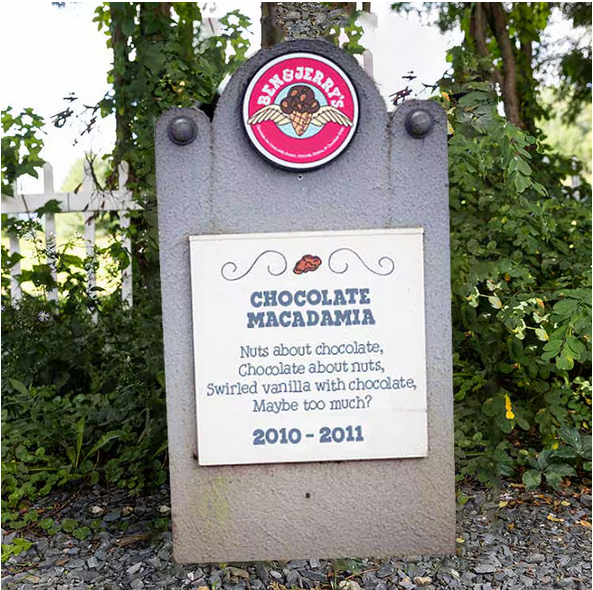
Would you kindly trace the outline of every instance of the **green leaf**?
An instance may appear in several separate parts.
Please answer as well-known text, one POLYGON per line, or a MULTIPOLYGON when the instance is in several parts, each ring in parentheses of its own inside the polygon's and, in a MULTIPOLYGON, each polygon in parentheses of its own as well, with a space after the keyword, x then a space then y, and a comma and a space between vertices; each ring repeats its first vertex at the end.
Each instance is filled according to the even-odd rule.
POLYGON ((521 193, 530 186, 531 182, 530 178, 519 173, 514 174, 514 183, 518 192, 521 193))
POLYGON ((560 485, 562 480, 562 476, 556 472, 544 472, 544 476, 547 482, 553 489, 558 490, 560 489, 560 485))
POLYGON ((566 317, 571 315, 575 310, 579 304, 577 300, 573 299, 565 299, 560 301, 559 301, 553 306, 553 310, 555 314, 566 317))
POLYGON ((30 394, 29 389, 20 381, 15 379, 9 378, 9 381, 13 388, 20 393, 29 396, 30 394))
POLYGON ((74 464, 75 467, 78 466, 82 447, 84 434, 85 420, 84 416, 79 419, 77 424, 77 428, 76 451, 76 456, 74 464))
POLYGON ((71 534, 78 525, 78 522, 74 520, 69 518, 66 518, 61 521, 61 526, 64 531, 71 534))
POLYGON ((549 465, 554 452, 554 449, 543 449, 538 455, 537 462, 539 467, 542 471, 546 469, 549 465))
POLYGON ((94 455, 95 454, 108 443, 113 440, 114 440, 126 435, 125 431, 121 430, 116 430, 104 434, 100 439, 85 455, 85 459, 94 455))
POLYGON ((577 452, 572 448, 570 447, 563 447, 556 449, 554 452, 554 457, 557 458, 567 458, 569 459, 574 458, 578 456, 577 452))
POLYGON ((566 443, 579 452, 583 450, 583 444, 582 437, 580 433, 577 429, 566 426, 562 426, 559 430, 559 434, 561 439, 566 443))
POLYGON ((566 339, 566 345, 573 354, 574 358, 578 358, 583 353, 586 351, 586 346, 578 339, 572 335, 568 335, 566 339))
POLYGON ((561 476, 576 476, 576 472, 572 466, 566 463, 553 463, 548 466, 544 472, 544 474, 555 473, 561 476))
POLYGON ((568 349, 564 347, 560 356, 556 358, 556 365, 559 369, 564 370, 571 370, 574 366, 574 359, 568 349))
POLYGON ((525 485, 527 490, 532 490, 538 487, 541 483, 542 476, 541 472, 533 469, 525 471, 522 477, 522 480, 525 485))
POLYGON ((79 540, 84 540, 91 536, 91 531, 89 527, 87 526, 82 526, 84 527, 79 527, 73 530, 73 536, 79 540))
POLYGON ((544 351, 555 352, 554 356, 559 352, 562 347, 563 341, 562 339, 554 339, 549 341, 543 348, 544 351))
POLYGON ((527 176, 529 176, 532 174, 532 170, 528 163, 523 159, 522 158, 518 158, 516 159, 517 167, 518 171, 527 176))
POLYGON ((44 530, 48 530, 54 526, 54 520, 51 518, 43 518, 39 523, 39 527, 44 530))
POLYGON ((35 213, 40 217, 46 214, 55 214, 61 212, 61 202, 56 199, 49 199, 43 206, 36 209, 35 213))

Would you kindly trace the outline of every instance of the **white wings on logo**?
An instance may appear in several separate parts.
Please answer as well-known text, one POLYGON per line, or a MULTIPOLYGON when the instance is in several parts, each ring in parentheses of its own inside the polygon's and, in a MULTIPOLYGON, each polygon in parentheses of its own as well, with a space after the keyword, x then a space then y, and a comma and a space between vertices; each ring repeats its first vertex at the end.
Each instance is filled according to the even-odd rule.
MULTIPOLYGON (((330 121, 346 127, 352 126, 352 120, 334 107, 329 106, 321 106, 318 111, 313 114, 311 118, 310 123, 318 127, 321 127, 330 121)), ((283 113, 279 105, 270 105, 261 109, 249 118, 248 124, 252 125, 264 122, 269 120, 279 125, 284 125, 291 122, 289 115, 283 113)))

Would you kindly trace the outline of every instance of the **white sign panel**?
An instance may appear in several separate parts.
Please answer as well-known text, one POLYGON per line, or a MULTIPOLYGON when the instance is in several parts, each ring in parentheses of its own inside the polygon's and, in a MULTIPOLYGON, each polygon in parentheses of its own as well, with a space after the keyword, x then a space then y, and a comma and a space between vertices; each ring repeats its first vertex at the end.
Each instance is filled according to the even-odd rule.
POLYGON ((427 417, 422 228, 386 230, 203 236, 190 237, 198 448, 199 464, 210 465, 416 457, 427 455, 427 417))

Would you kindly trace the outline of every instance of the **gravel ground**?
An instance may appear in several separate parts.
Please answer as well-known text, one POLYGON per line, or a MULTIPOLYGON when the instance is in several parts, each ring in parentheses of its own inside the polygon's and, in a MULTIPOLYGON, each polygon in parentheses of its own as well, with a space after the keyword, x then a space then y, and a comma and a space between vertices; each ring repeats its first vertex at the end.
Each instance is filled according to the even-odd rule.
MULTIPOLYGON (((512 589, 591 588, 591 490, 568 490, 561 494, 526 493, 521 487, 508 487, 495 494, 486 490, 465 488, 463 493, 470 498, 458 511, 457 555, 448 557, 410 557, 403 559, 300 560, 246 564, 213 564, 205 566, 175 564, 171 559, 172 540, 169 517, 170 511, 167 490, 145 498, 131 498, 118 491, 109 491, 97 487, 68 496, 64 494, 39 507, 44 514, 62 522, 69 517, 95 531, 88 539, 81 541, 63 532, 42 538, 27 530, 20 534, 35 543, 27 552, 10 558, 4 565, 2 588, 27 590, 142 589, 283 590, 293 588, 332 590, 388 590, 421 588, 428 590, 439 588, 483 590, 512 589)), ((11 542, 13 535, 3 535, 3 543, 11 542)))

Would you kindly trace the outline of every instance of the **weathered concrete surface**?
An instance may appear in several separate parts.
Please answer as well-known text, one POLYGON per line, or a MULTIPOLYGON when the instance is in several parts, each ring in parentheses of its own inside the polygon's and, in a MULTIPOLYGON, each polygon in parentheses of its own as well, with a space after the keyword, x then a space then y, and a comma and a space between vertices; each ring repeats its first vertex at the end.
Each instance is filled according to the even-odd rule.
POLYGON ((294 41, 257 54, 236 73, 223 94, 212 123, 198 110, 186 109, 167 112, 159 122, 156 134, 157 171, 170 463, 175 559, 181 562, 229 562, 296 558, 455 553, 455 529, 447 165, 445 115, 436 104, 409 100, 390 117, 374 84, 353 59, 323 41, 294 41), (404 227, 421 226, 425 229, 425 261, 429 450, 428 458, 214 467, 200 467, 196 460, 195 411, 189 249, 189 235, 404 227), (336 62, 352 79, 360 100, 360 126, 348 149, 337 159, 321 169, 300 174, 276 169, 254 152, 241 125, 241 100, 245 87, 258 68, 268 60, 291 51, 314 51, 336 62), (188 146, 176 146, 167 135, 168 124, 181 113, 190 116, 198 126, 198 138, 188 146), (434 115, 434 130, 424 139, 411 138, 405 130, 405 115, 420 106, 434 115))

